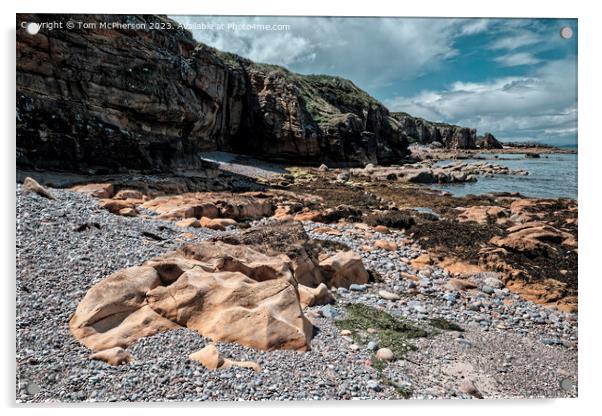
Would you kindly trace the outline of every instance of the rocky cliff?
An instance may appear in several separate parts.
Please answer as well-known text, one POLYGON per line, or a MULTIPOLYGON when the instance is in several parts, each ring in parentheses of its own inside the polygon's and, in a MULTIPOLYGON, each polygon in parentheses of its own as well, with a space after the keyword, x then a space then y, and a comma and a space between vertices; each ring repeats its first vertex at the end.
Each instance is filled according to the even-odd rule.
POLYGON ((417 117, 415 117, 403 112, 390 113, 399 123, 402 131, 408 138, 410 142, 422 144, 428 144, 434 142, 438 142, 447 148, 472 149, 476 147, 477 136, 476 129, 463 127, 445 123, 433 122, 417 117))
POLYGON ((17 164, 28 167, 103 172, 130 170, 162 171, 203 166, 198 153, 213 150, 231 151, 302 164, 361 165, 368 163, 388 164, 398 161, 407 155, 407 142, 398 122, 385 107, 349 81, 335 77, 298 75, 279 67, 257 64, 234 55, 221 52, 194 41, 190 33, 180 29, 157 30, 101 29, 42 29, 37 35, 29 35, 20 22, 77 21, 93 23, 177 24, 162 16, 84 15, 31 15, 19 14, 17 21, 17 164))

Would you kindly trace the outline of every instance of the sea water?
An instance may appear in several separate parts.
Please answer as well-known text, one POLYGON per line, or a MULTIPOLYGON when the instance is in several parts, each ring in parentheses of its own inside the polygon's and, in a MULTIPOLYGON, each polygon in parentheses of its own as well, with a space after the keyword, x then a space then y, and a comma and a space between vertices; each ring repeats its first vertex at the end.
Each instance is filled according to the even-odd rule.
MULTIPOLYGON (((456 196, 462 196, 470 194, 477 195, 494 192, 518 192, 524 196, 546 198, 570 198, 577 199, 577 154, 566 154, 555 153, 551 154, 542 154, 540 158, 526 158, 524 154, 496 154, 484 154, 479 156, 484 157, 490 162, 508 167, 515 170, 524 169, 530 173, 526 176, 514 175, 496 175, 492 177, 478 176, 478 181, 458 184, 432 185, 433 188, 447 191, 456 196)), ((463 162, 470 163, 484 162, 482 159, 468 159, 466 160, 440 161, 434 166, 440 166, 451 163, 463 162)))

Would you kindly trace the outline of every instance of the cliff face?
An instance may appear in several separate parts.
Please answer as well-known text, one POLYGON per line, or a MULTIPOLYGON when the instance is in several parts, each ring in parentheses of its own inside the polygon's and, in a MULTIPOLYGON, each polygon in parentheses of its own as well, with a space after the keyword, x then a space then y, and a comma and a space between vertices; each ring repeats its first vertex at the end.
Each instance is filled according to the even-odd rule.
POLYGON ((407 155, 407 142, 399 124, 381 104, 347 80, 322 76, 302 76, 278 67, 258 64, 195 42, 188 31, 177 30, 75 29, 42 30, 36 35, 30 35, 20 27, 22 22, 61 21, 151 23, 176 23, 160 16, 22 15, 17 18, 17 163, 22 166, 68 170, 116 171, 129 169, 159 171, 202 166, 199 152, 214 150, 234 151, 271 159, 305 164, 360 165, 367 163, 392 164, 407 155))
POLYGON ((418 117, 414 117, 406 113, 400 112, 396 112, 391 115, 400 123, 400 127, 403 133, 407 136, 409 141, 424 144, 435 142, 441 142, 445 148, 471 149, 475 149, 477 137, 476 129, 463 127, 444 123, 431 122, 418 117))

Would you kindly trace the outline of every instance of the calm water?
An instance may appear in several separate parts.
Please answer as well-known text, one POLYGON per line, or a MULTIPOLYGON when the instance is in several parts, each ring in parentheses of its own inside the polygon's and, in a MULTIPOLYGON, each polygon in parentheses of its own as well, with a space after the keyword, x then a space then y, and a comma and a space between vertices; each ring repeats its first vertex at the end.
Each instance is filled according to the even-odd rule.
MULTIPOLYGON (((477 182, 470 183, 443 185, 434 185, 433 188, 447 191, 457 196, 463 196, 469 194, 477 195, 492 192, 518 192, 526 196, 550 198, 565 197, 577 199, 577 154, 555 154, 543 155, 538 159, 525 158, 523 154, 499 154, 499 159, 494 159, 494 154, 487 154, 488 162, 506 166, 512 169, 525 169, 530 172, 528 176, 508 175, 496 175, 490 179, 480 175, 477 182)), ((475 163, 483 160, 469 159, 459 162, 475 163)), ((456 162, 457 161, 441 161, 436 165, 443 165, 456 162)))

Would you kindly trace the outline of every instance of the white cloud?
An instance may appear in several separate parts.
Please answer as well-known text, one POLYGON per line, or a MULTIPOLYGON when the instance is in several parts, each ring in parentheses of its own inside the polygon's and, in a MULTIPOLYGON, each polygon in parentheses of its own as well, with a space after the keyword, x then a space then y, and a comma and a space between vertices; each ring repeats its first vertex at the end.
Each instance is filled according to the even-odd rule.
POLYGON ((491 26, 492 20, 490 19, 476 19, 474 20, 466 20, 464 24, 462 25, 460 33, 462 35, 472 35, 484 32, 491 26))
POLYGON ((353 18, 302 17, 225 17, 173 16, 180 23, 208 23, 219 24, 238 23, 283 24, 290 25, 289 31, 226 30, 193 30, 193 36, 199 41, 223 50, 236 53, 256 61, 284 65, 295 71, 303 73, 322 73, 342 76, 350 79, 363 88, 368 89, 390 84, 393 80, 408 79, 439 68, 444 61, 457 55, 454 43, 458 37, 474 34, 487 30, 490 21, 486 19, 441 19, 353 18))
POLYGON ((394 111, 404 111, 414 115, 437 121, 445 121, 476 128, 482 133, 490 131, 502 139, 530 139, 541 140, 551 137, 573 137, 576 131, 577 109, 576 82, 576 63, 572 60, 560 60, 548 63, 532 73, 528 76, 506 77, 480 83, 455 82, 443 91, 424 91, 412 97, 397 97, 384 102, 394 111))
POLYGON ((541 60, 535 57, 533 54, 525 52, 518 52, 520 53, 509 54, 503 55, 495 58, 494 60, 504 66, 508 67, 526 65, 532 65, 537 64, 541 62, 541 60))
POLYGON ((491 48, 497 50, 501 49, 506 50, 513 50, 527 46, 533 45, 539 43, 543 40, 540 35, 532 31, 525 31, 514 35, 510 35, 506 34, 495 41, 490 45, 491 48))

